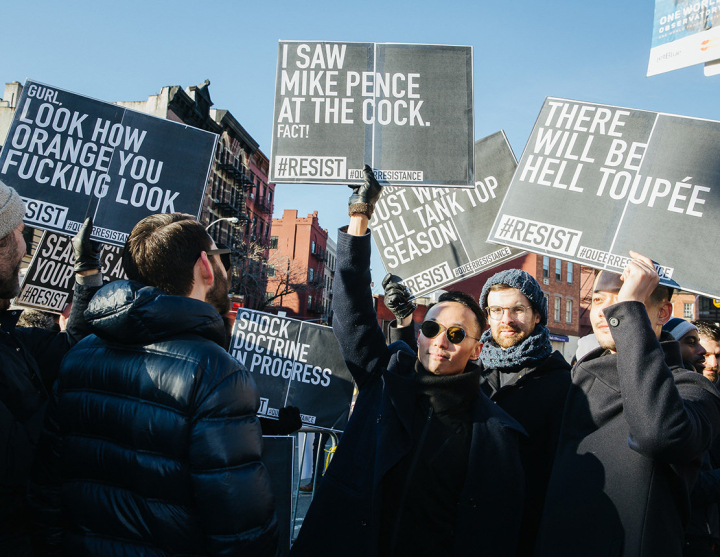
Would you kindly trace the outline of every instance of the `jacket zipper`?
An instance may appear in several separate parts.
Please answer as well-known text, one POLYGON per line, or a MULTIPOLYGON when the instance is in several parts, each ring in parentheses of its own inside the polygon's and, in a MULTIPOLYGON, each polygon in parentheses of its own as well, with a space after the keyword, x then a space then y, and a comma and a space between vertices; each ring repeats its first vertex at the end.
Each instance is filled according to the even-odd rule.
POLYGON ((428 411, 427 418, 416 450, 410 467, 399 505, 399 512, 395 522, 395 525, 391 539, 390 550, 390 555, 394 555, 397 542, 406 499, 409 491, 411 481, 423 447, 430 425, 433 414, 433 409, 431 405, 428 411))

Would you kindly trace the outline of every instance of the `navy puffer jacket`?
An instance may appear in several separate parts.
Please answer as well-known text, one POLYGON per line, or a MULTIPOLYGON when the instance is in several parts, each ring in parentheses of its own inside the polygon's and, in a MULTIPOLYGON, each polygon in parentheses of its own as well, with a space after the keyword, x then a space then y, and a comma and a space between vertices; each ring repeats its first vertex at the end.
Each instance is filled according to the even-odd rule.
POLYGON ((250 374, 221 347, 225 334, 221 317, 211 305, 194 299, 167 295, 160 290, 129 281, 116 281, 99 290, 85 314, 94 334, 81 341, 63 360, 54 398, 39 445, 29 499, 38 519, 37 548, 41 553, 63 552, 67 555, 136 555, 153 556, 180 555, 274 555, 277 542, 277 526, 268 474, 260 460, 262 449, 261 429, 256 414, 260 399, 250 374))

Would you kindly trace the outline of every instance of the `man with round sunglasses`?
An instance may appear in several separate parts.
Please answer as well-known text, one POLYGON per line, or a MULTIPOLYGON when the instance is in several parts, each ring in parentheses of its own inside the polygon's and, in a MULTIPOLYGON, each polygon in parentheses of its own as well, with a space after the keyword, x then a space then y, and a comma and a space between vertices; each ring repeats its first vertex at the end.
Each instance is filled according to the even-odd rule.
POLYGON ((336 276, 334 286, 334 330, 347 364, 360 390, 353 412, 334 457, 318 489, 291 554, 360 556, 375 555, 514 555, 524 499, 524 480, 517 443, 524 434, 522 427, 480 390, 480 369, 474 362, 482 348, 479 340, 485 325, 485 317, 473 298, 461 293, 446 293, 427 313, 417 341, 417 354, 403 342, 387 346, 372 303, 370 268, 370 235, 366 227, 382 188, 366 165, 364 185, 354 187, 349 205, 350 227, 339 232, 336 276))
POLYGON ((552 350, 547 325, 547 301, 541 287, 533 276, 520 269, 510 269, 496 273, 485 283, 480 298, 480 305, 487 314, 490 327, 480 337, 483 344, 480 359, 483 367, 481 385, 486 395, 517 420, 526 430, 529 438, 519 447, 526 483, 526 500, 521 519, 521 530, 517 556, 532 556, 543 509, 545 497, 557 447, 565 400, 571 381, 569 364, 560 353, 552 350))

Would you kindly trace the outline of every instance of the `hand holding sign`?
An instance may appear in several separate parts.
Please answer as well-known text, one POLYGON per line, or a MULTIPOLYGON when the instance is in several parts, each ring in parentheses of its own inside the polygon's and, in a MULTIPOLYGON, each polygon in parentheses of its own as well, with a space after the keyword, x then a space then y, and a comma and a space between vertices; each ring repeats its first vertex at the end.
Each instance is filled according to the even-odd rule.
POLYGON ((91 240, 90 237, 93 227, 93 219, 89 217, 85 219, 80 231, 72 238, 72 245, 75 259, 74 268, 75 273, 82 274, 95 274, 91 271, 99 272, 101 268, 101 260, 102 244, 98 242, 91 240))
POLYGON ((415 304, 411 301, 412 295, 408 288, 404 285, 391 280, 393 275, 388 273, 382 281, 382 285, 385 291, 385 295, 384 302, 386 306, 393 314, 399 323, 414 312, 416 308, 415 304))
POLYGON ((629 251, 632 258, 628 263, 620 278, 624 282, 618 293, 617 302, 630 301, 637 301, 644 303, 659 284, 660 278, 652 260, 634 251, 629 251))

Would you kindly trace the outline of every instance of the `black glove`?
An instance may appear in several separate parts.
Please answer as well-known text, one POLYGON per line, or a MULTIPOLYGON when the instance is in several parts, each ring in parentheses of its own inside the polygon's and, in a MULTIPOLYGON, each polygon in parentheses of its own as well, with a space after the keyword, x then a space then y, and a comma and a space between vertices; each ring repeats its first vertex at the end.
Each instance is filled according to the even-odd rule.
POLYGON ((93 228, 93 221, 91 217, 87 217, 77 234, 72 239, 72 243, 75 261, 74 270, 77 273, 90 270, 100 270, 101 266, 100 255, 103 244, 89 239, 93 228))
POLYGON ((398 321, 402 320, 413 313, 417 306, 411 300, 412 294, 404 284, 390 281, 393 275, 388 273, 382 281, 382 285, 385 291, 384 304, 395 316, 398 321))
POLYGON ((358 214, 363 214, 370 218, 374 210, 375 204, 379 198, 382 192, 382 187, 377 181, 370 166, 365 165, 363 170, 364 174, 364 183, 361 185, 349 185, 353 192, 349 199, 349 215, 358 214))

